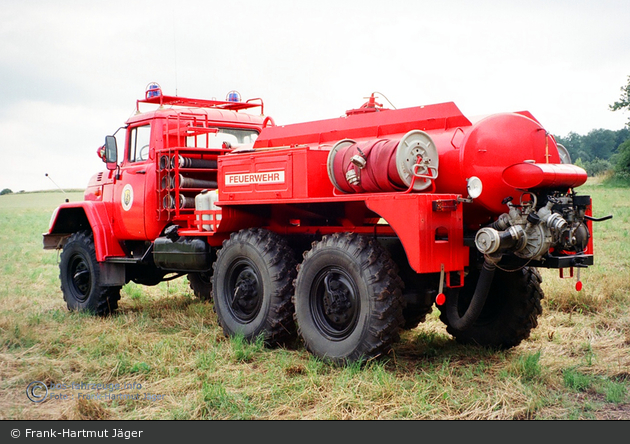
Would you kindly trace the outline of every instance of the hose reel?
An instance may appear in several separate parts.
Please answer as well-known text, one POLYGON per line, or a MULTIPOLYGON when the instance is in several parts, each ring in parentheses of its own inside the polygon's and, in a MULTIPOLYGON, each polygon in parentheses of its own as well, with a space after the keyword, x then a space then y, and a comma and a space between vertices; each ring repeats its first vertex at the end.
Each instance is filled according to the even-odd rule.
POLYGON ((337 190, 346 193, 403 191, 409 189, 415 191, 422 191, 432 186, 432 182, 438 177, 438 152, 435 144, 428 134, 419 130, 412 130, 404 135, 400 140, 380 139, 359 142, 349 139, 344 139, 336 143, 331 150, 328 157, 327 166, 329 178, 337 190))

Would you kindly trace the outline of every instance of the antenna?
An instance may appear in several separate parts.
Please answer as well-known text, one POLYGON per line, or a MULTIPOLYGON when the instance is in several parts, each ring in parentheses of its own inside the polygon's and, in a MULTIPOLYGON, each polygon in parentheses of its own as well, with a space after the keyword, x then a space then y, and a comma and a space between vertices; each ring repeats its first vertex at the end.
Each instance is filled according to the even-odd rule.
POLYGON ((178 90, 177 67, 177 48, 176 29, 175 24, 177 15, 175 14, 174 5, 173 8, 173 18, 172 22, 173 40, 173 47, 174 65, 175 87, 175 96, 178 96, 178 90))
POLYGON ((48 173, 45 173, 45 176, 49 178, 53 183, 54 185, 55 183, 55 186, 65 194, 67 193, 56 183, 54 181, 49 175, 48 173))

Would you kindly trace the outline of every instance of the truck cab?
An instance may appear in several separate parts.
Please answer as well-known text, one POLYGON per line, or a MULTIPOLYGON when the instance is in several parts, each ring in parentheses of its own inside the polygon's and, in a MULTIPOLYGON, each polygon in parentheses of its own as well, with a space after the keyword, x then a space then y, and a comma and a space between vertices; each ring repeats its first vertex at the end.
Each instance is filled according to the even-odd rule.
POLYGON ((53 214, 48 232, 43 235, 44 249, 60 249, 80 231, 84 234, 89 250, 93 250, 94 261, 86 259, 82 267, 89 269, 88 262, 99 270, 99 284, 116 292, 125 283, 131 281, 152 285, 160 282, 169 271, 156 269, 152 255, 154 241, 163 234, 166 227, 175 224, 184 229, 194 227, 194 197, 204 190, 217 189, 217 157, 235 150, 251 148, 263 126, 274 122, 263 115, 264 110, 261 98, 241 101, 239 96, 230 95, 227 101, 193 99, 163 95, 161 89, 149 85, 144 98, 137 101, 135 113, 112 135, 106 137, 104 145, 97 150, 97 155, 105 162, 107 169, 94 174, 87 185, 83 202, 68 202, 57 208, 53 214), (252 109, 258 109, 260 113, 251 113, 252 109))

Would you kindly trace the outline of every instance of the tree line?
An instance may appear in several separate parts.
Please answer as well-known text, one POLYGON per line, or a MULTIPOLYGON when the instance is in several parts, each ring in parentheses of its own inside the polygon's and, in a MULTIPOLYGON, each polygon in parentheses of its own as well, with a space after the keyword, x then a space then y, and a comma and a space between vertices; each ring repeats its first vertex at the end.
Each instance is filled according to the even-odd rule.
POLYGON ((630 128, 625 128, 616 131, 604 129, 593 129, 586 136, 571 132, 566 137, 555 136, 557 142, 563 145, 568 151, 573 163, 585 169, 589 176, 596 176, 610 171, 614 171, 620 152, 622 145, 630 139, 630 128))
MULTIPOLYGON (((584 168, 590 177, 606 173, 615 180, 630 184, 630 119, 625 128, 616 131, 603 129, 594 129, 584 136, 571 132, 565 137, 555 136, 556 140, 568 150, 573 163, 584 168)), ((628 76, 628 83, 620 88, 622 92, 619 100, 608 106, 611 111, 617 111, 621 110, 630 111, 630 76, 628 76)))

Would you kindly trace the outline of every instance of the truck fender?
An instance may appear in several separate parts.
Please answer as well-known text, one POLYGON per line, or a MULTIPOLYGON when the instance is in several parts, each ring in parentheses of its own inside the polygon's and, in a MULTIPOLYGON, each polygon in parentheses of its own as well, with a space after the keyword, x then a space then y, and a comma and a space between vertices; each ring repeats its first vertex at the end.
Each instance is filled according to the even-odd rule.
POLYGON ((449 204, 456 201, 457 195, 437 194, 399 194, 393 195, 385 193, 374 195, 365 200, 366 206, 390 224, 400 240, 411 268, 417 273, 440 273, 443 267, 445 272, 455 272, 464 270, 468 260, 468 247, 464 246, 463 237, 462 209, 461 205, 449 204), (441 232, 446 233, 445 240, 438 237, 441 232), (433 207, 440 207, 440 203, 449 205, 443 205, 444 211, 433 207), (402 213, 406 217, 399 217, 402 213))
POLYGON ((43 234, 44 249, 60 249, 69 235, 75 232, 88 229, 92 231, 94 239, 96 258, 98 262, 104 262, 107 257, 127 257, 121 246, 113 237, 113 229, 104 202, 83 201, 63 204, 56 209, 52 216, 48 233, 43 234))

